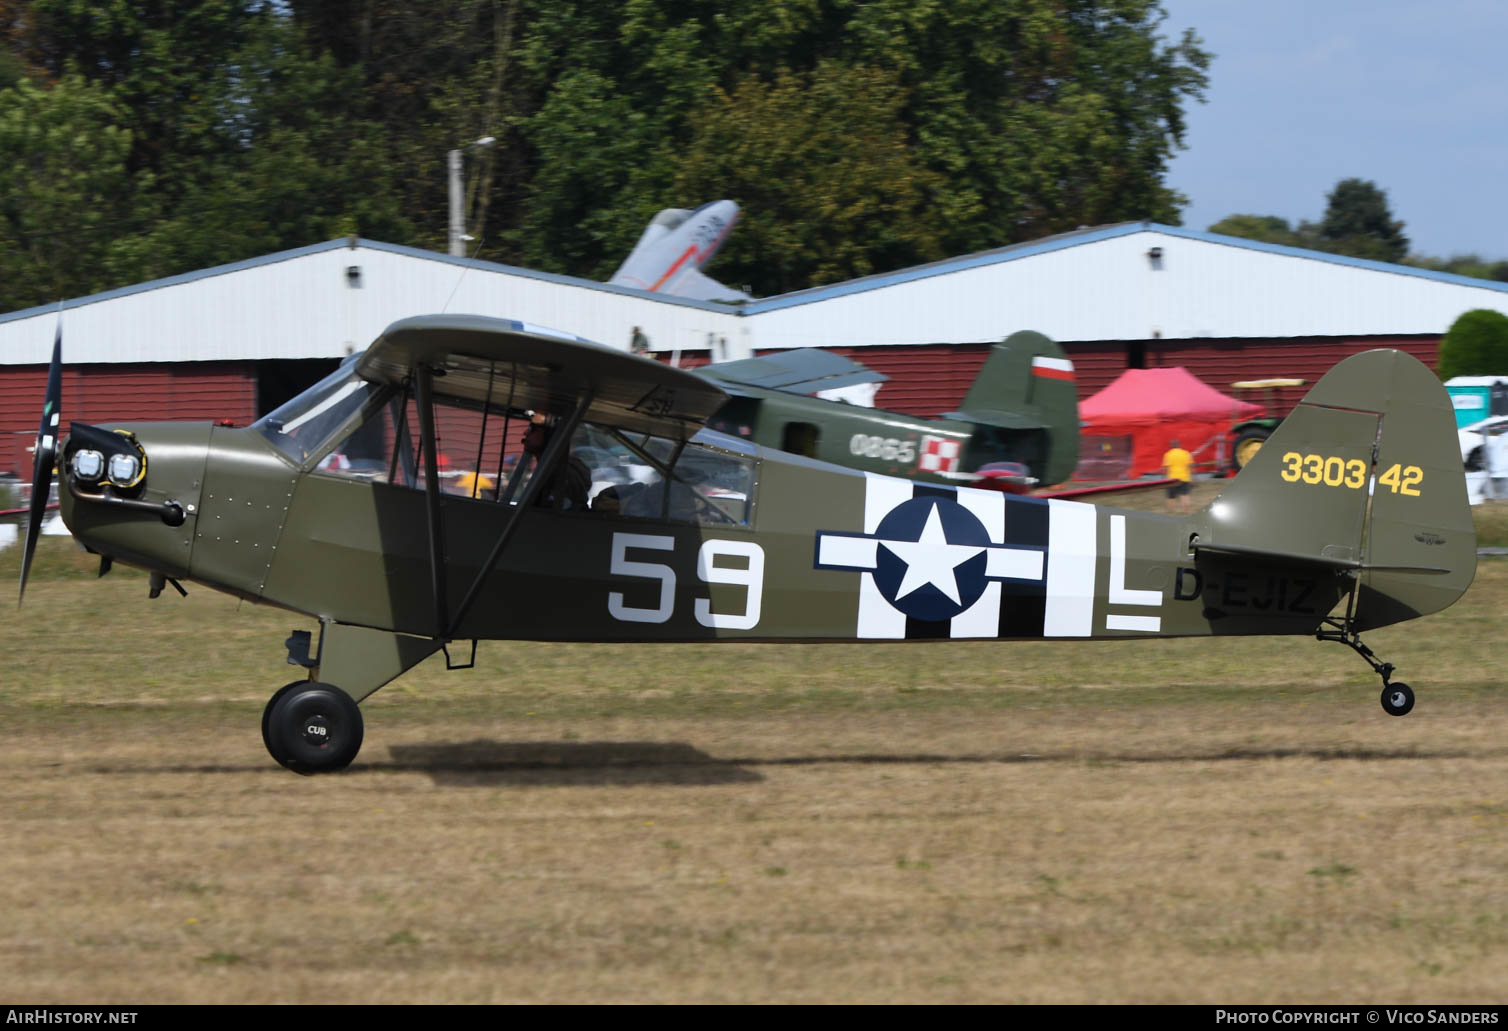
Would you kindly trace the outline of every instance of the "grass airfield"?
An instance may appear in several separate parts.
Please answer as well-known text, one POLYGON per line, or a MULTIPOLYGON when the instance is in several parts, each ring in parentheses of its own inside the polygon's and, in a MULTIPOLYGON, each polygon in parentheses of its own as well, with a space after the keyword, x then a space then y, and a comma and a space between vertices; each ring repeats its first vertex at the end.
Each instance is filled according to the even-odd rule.
MULTIPOLYGON (((1299 638, 1060 643, 607 646, 482 643, 476 670, 448 673, 432 659, 368 701, 364 751, 345 775, 301 779, 267 757, 257 728, 265 699, 298 671, 284 664, 283 637, 308 621, 197 589, 147 601, 145 576, 123 568, 94 583, 92 562, 66 541, 44 540, 24 609, 8 616, 0 716, 0 997, 19 1002, 497 1002, 1500 1003, 1508 994, 1508 713, 1501 678, 1508 559, 1483 559, 1473 589, 1448 612, 1366 636, 1420 699, 1403 720, 1381 712, 1378 679, 1349 649, 1299 638)), ((1499 543, 1508 521, 1498 504, 1477 510, 1482 543, 1499 543)), ((0 577, 14 584, 16 548, 0 555, 0 577)))

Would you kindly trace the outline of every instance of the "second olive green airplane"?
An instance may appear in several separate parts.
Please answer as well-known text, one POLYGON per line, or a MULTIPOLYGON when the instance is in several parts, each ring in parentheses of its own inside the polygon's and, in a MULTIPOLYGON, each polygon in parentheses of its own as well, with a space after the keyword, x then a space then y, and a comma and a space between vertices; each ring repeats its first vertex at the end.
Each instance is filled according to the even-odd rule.
MULTIPOLYGON (((364 729, 359 702, 422 660, 443 650, 448 667, 466 667, 454 644, 479 639, 634 642, 1069 639, 1301 634, 1351 646, 1381 675, 1383 709, 1398 716, 1413 708, 1414 693, 1362 644, 1359 633, 1447 608, 1474 578, 1475 541, 1449 397, 1429 369, 1402 352, 1377 349, 1345 360, 1324 377, 1210 507, 1182 517, 867 474, 703 429, 729 396, 708 378, 520 322, 448 314, 402 320, 331 376, 249 428, 161 422, 99 427, 75 423, 58 452, 60 347, 55 349, 38 448, 33 498, 45 496, 57 457, 64 522, 106 569, 116 560, 150 571, 153 593, 184 580, 315 618, 321 631, 291 634, 288 659, 306 673, 273 694, 262 716, 264 742, 274 759, 301 774, 342 769, 358 754, 364 729)), ((23 560, 22 593, 39 522, 33 520, 23 560)))
POLYGON ((931 419, 810 396, 817 391, 888 379, 860 364, 819 349, 798 349, 696 369, 732 396, 708 421, 708 427, 770 447, 860 470, 922 481, 960 485, 988 485, 1001 462, 1024 466, 1031 483, 1056 484, 1067 480, 1077 465, 1079 418, 1073 365, 1059 345, 1041 333, 1021 330, 991 348, 959 411, 931 419))

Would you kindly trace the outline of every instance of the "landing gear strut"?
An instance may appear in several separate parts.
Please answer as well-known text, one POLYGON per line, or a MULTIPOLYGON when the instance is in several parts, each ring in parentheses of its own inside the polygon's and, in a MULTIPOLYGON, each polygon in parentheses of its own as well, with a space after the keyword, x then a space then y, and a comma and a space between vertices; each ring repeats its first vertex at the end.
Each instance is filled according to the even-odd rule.
POLYGON ((1415 703, 1414 691, 1404 682, 1391 683, 1390 679, 1395 668, 1393 664, 1379 661, 1375 655, 1346 624, 1334 619, 1326 618, 1325 622, 1331 629, 1317 630, 1316 639, 1322 641, 1332 641, 1346 645, 1363 658, 1382 679, 1383 685, 1380 701, 1384 711, 1393 716, 1404 716, 1411 711, 1415 703))

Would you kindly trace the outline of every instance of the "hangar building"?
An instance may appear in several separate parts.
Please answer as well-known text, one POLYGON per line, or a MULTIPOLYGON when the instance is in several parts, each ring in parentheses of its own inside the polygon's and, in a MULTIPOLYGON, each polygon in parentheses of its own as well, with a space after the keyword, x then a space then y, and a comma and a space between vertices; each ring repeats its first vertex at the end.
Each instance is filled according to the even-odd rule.
MULTIPOLYGON (((992 343, 1019 329, 1038 329, 1062 343, 1075 362, 1081 398, 1101 388, 1127 368, 1183 365, 1216 389, 1245 378, 1294 377, 1312 381, 1344 355, 1379 346, 1401 347, 1433 365, 1440 338, 1458 315, 1474 307, 1508 312, 1508 285, 1269 244, 1151 223, 1129 223, 1084 230, 734 306, 680 299, 584 280, 354 238, 333 241, 64 302, 64 418, 86 421, 165 418, 252 420, 315 380, 403 316, 444 311, 500 316, 544 325, 624 348, 638 326, 658 355, 692 364, 794 347, 826 346, 892 376, 876 400, 880 406, 927 416, 957 407, 992 343)), ((0 471, 28 469, 59 305, 0 315, 0 471)))

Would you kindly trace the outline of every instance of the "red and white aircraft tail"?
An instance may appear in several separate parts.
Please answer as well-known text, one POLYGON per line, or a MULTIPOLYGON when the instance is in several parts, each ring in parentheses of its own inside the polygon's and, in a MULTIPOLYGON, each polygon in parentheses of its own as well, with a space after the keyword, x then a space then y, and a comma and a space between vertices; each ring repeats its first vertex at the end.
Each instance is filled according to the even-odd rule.
POLYGON ((666 209, 659 212, 646 228, 632 251, 610 280, 609 284, 629 287, 697 300, 724 301, 744 301, 754 299, 745 292, 719 283, 702 273, 701 269, 716 253, 738 218, 739 206, 731 200, 718 200, 692 211, 684 209, 666 209))

